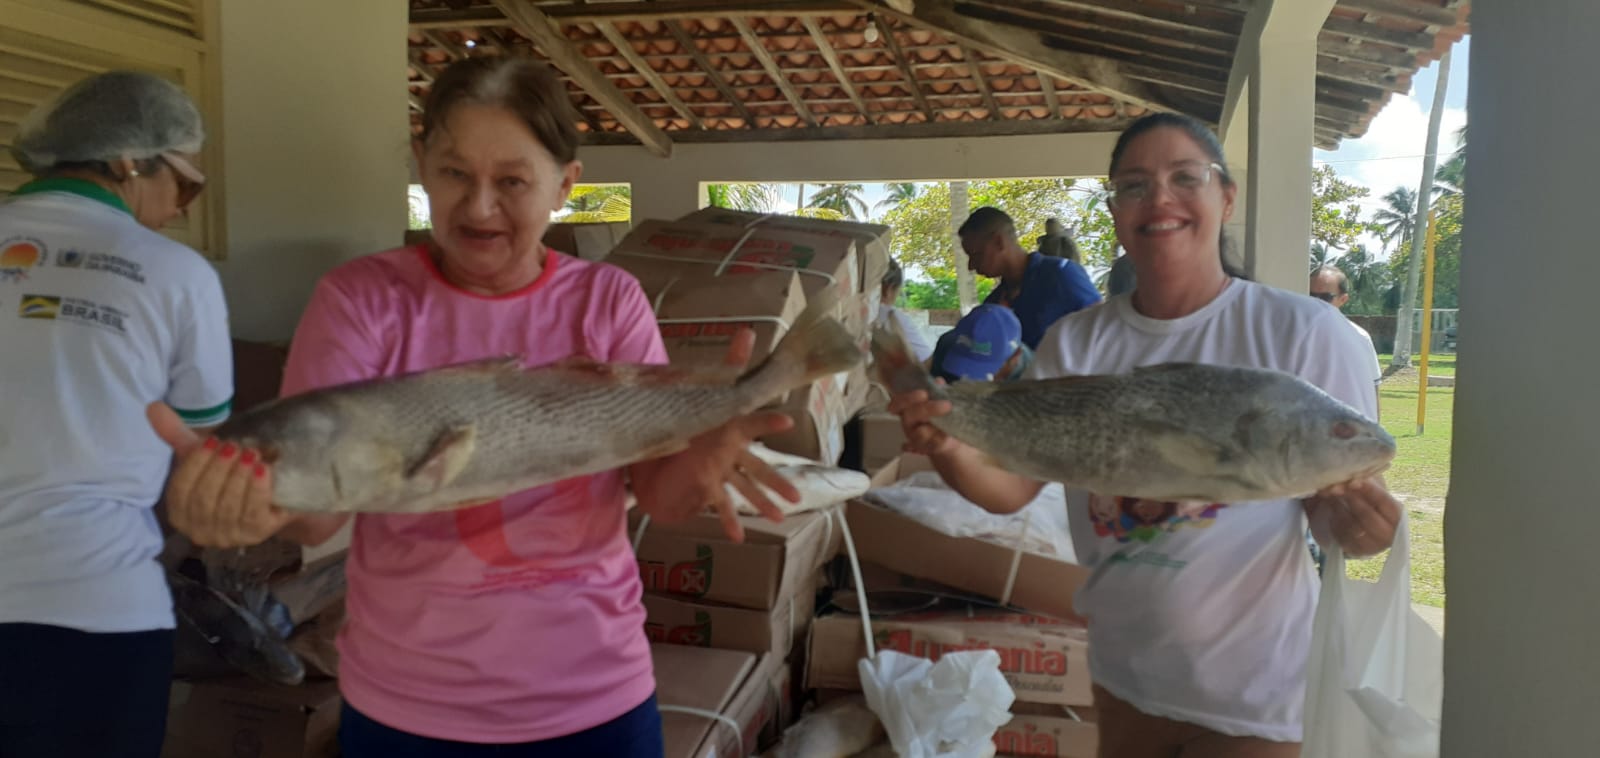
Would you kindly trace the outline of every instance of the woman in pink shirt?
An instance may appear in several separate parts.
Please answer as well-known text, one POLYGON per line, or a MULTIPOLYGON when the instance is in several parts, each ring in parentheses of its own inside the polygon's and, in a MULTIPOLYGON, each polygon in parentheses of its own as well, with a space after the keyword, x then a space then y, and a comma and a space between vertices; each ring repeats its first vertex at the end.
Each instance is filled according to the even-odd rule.
MULTIPOLYGON (((757 496, 751 476, 793 501, 799 493, 746 450, 750 440, 793 423, 780 413, 745 416, 700 437, 683 453, 509 495, 498 501, 437 514, 356 516, 348 563, 347 623, 340 634, 341 743, 345 756, 473 756, 493 745, 498 756, 660 756, 663 748, 640 580, 626 530, 624 483, 630 480, 641 510, 665 522, 690 517, 712 504, 723 512, 732 538, 740 538, 723 484, 757 496)), ((580 173, 574 112, 552 70, 529 59, 472 58, 449 67, 434 83, 414 150, 434 219, 433 242, 365 256, 335 268, 319 282, 292 341, 282 395, 506 354, 521 354, 530 367, 581 355, 601 362, 666 363, 667 357, 650 306, 636 280, 619 269, 545 249, 540 242, 552 212, 562 207, 580 173)), ((155 405, 151 421, 182 458, 168 488, 172 523, 201 545, 252 545, 277 534, 311 545, 327 540, 349 517, 293 515, 272 507, 269 472, 256 452, 196 439, 155 405)), ((751 340, 746 334, 728 357, 735 364, 748 358, 751 340)), ((777 509, 760 498, 763 510, 776 519, 777 509)))

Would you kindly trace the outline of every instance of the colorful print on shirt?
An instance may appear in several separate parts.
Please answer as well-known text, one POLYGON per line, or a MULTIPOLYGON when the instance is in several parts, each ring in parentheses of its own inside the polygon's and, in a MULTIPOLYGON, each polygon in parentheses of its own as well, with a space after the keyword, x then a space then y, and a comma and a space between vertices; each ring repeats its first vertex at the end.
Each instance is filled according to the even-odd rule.
POLYGON ((1098 537, 1114 537, 1121 543, 1137 541, 1149 544, 1162 535, 1175 532, 1183 528, 1208 528, 1213 524, 1218 514, 1227 505, 1217 503, 1167 502, 1134 498, 1091 495, 1088 504, 1090 517, 1098 537))

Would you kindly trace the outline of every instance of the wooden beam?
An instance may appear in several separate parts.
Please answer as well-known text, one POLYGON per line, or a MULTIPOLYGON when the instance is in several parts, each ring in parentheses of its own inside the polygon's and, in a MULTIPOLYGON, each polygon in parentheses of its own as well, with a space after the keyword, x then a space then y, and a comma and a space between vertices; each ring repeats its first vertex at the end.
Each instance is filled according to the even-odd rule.
MULTIPOLYGON (((681 144, 704 143, 768 143, 772 142, 973 137, 1079 133, 1088 132, 1120 132, 1130 124, 1134 119, 1049 119, 892 124, 796 128, 718 129, 679 133, 676 141, 681 144)), ((635 144, 629 139, 611 135, 604 135, 591 144, 635 144)))
POLYGON ((680 48, 690 55, 700 69, 716 87, 721 95, 739 115, 747 127, 753 127, 751 114, 732 90, 723 76, 710 62, 688 34, 676 20, 669 20, 662 23, 669 29, 680 48))
POLYGON ((1075 54, 1099 57, 1116 63, 1119 69, 1126 72, 1128 66, 1146 64, 1180 69, 1198 74, 1211 73, 1219 77, 1229 72, 1230 56, 1194 51, 1165 51, 1150 49, 1139 50, 1108 45, 1092 38, 1063 36, 1056 34, 1047 33, 1039 35, 1042 44, 1051 49, 1075 54))
POLYGON ((440 32, 436 30, 421 30, 421 35, 428 41, 442 50, 454 60, 465 59, 469 54, 468 49, 451 41, 440 32))
MULTIPOLYGON (((706 18, 732 18, 771 15, 813 17, 855 12, 856 8, 846 0, 741 0, 736 4, 721 0, 656 0, 652 2, 575 3, 535 6, 547 16, 565 23, 684 20, 706 18)), ((497 8, 477 7, 460 10, 436 9, 412 11, 409 16, 410 29, 447 29, 492 26, 512 26, 513 22, 497 8)))
POLYGON ((1214 8, 1209 15, 1199 15, 1189 10, 1168 9, 1164 6, 1151 4, 1144 0, 1051 0, 1044 2, 1037 0, 989 0, 989 4, 1020 8, 1039 7, 1045 10, 1063 11, 1068 8, 1075 8, 1094 14, 1144 24, 1149 24, 1201 35, 1214 36, 1224 40, 1236 38, 1242 27, 1242 15, 1229 12, 1219 12, 1214 8))
POLYGON ((419 97, 414 94, 408 92, 408 101, 411 109, 420 112, 425 110, 423 102, 419 97))
POLYGON ((1354 62, 1365 62, 1388 68, 1394 68, 1403 70, 1417 68, 1417 54, 1394 50, 1390 48, 1370 45, 1355 44, 1320 35, 1317 45, 1318 53, 1354 62))
POLYGON ((422 51, 417 48, 408 46, 407 55, 411 68, 415 70, 420 78, 426 83, 431 85, 436 78, 430 69, 429 65, 422 58, 422 51))
POLYGON ((815 19, 807 17, 801 20, 842 89, 846 92, 850 100, 867 124, 872 124, 873 120, 858 92, 843 66, 834 47, 815 19))
POLYGON ((734 18, 729 21, 739 32, 744 43, 754 55, 765 71, 789 101, 794 110, 808 126, 816 126, 817 122, 792 82, 785 76, 765 46, 755 35, 745 20, 741 18, 734 18))
POLYGON ((514 28, 534 41, 548 58, 560 68, 590 96, 605 106, 625 128, 635 135, 648 150, 664 158, 671 155, 671 139, 597 68, 583 57, 577 46, 560 32, 554 22, 530 4, 516 0, 493 0, 495 4, 507 18, 514 22, 514 28))
POLYGON ((1058 6, 1041 0, 971 0, 958 5, 958 12, 1002 23, 1008 23, 1044 32, 1069 35, 1090 35, 1104 42, 1112 42, 1107 37, 1115 36, 1121 44, 1136 48, 1151 45, 1213 52, 1230 56, 1236 46, 1237 36, 1189 27, 1163 27, 1124 18, 1099 16, 1058 6), (978 16, 978 8, 988 9, 978 16))
POLYGON ((906 87, 915 98, 918 106, 929 122, 933 122, 935 115, 921 87, 921 82, 909 64, 909 60, 902 49, 893 30, 881 15, 873 15, 872 18, 879 31, 880 38, 888 48, 899 69, 902 76, 906 81, 906 87))
POLYGON ((969 48, 963 48, 962 52, 974 81, 988 111, 988 119, 1000 119, 999 108, 986 80, 985 76, 975 55, 969 48))
POLYGON ((1227 94, 1227 82, 1220 80, 1180 72, 1165 68, 1127 63, 1124 68, 1128 76, 1152 83, 1168 85, 1196 92, 1222 97, 1227 94))
POLYGON ((703 124, 689 106, 678 97, 674 88, 666 84, 657 71, 644 60, 634 48, 631 42, 609 22, 596 22, 595 26, 637 73, 670 105, 681 115, 688 120, 693 129, 703 129, 703 124))
POLYGON ((1051 118, 1062 118, 1061 102, 1051 76, 1045 73, 1035 72, 1040 82, 1042 92, 1047 104, 1051 111, 1051 118))
POLYGON ((1431 26, 1450 27, 1458 23, 1458 15, 1456 10, 1402 0, 1339 0, 1338 7, 1403 20, 1411 21, 1431 26))
POLYGON ((1436 36, 1425 32, 1410 32, 1383 27, 1378 25, 1337 16, 1329 16, 1321 30, 1321 35, 1337 35, 1367 42, 1375 42, 1411 50, 1430 50, 1436 45, 1436 36))
POLYGON ((874 11, 880 15, 893 15, 906 23, 937 32, 996 57, 1040 71, 1050 73, 1065 81, 1155 110, 1175 110, 1174 106, 1146 82, 1127 76, 1120 63, 1109 58, 1053 49, 1030 30, 969 17, 958 13, 954 0, 916 0, 913 13, 908 14, 865 0, 852 0, 864 9, 874 11))
POLYGON ((1400 87, 1403 80, 1401 76, 1394 74, 1392 70, 1386 68, 1374 69, 1364 65, 1353 65, 1348 62, 1326 56, 1319 55, 1317 61, 1317 77, 1344 83, 1352 89, 1389 91, 1400 87))

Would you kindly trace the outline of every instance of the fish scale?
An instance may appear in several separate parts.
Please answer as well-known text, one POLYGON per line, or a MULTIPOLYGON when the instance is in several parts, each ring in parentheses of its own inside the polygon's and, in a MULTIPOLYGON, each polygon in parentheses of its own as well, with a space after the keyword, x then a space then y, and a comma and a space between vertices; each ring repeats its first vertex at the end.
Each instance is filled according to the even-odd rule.
POLYGON ((937 385, 912 357, 896 326, 874 330, 871 349, 879 377, 895 394, 918 390, 951 403, 951 411, 929 423, 984 454, 997 466, 1044 482, 1054 481, 1104 495, 1171 501, 1242 502, 1305 496, 1336 483, 1378 473, 1396 454, 1394 437, 1361 413, 1300 378, 1277 370, 1192 363, 1164 363, 1119 374, 1001 382, 961 382, 948 386, 937 385))
POLYGON ((282 399, 232 418, 216 431, 217 437, 262 450, 272 467, 273 501, 284 508, 317 512, 419 512, 443 510, 568 478, 605 471, 679 450, 694 436, 753 411, 789 391, 852 367, 863 358, 856 339, 830 315, 831 301, 823 297, 808 307, 761 365, 736 377, 727 367, 693 368, 669 366, 567 362, 528 369, 512 358, 482 361, 390 378, 351 383, 282 399))

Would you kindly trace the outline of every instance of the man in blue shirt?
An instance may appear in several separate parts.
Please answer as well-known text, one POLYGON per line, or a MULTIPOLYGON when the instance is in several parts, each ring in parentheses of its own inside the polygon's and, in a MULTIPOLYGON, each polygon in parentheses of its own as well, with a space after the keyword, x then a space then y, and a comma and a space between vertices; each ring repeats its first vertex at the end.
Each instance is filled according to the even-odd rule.
POLYGON ((1020 378, 1032 360, 1032 351, 1021 342, 1021 325, 1015 314, 1004 306, 985 304, 976 308, 960 320, 956 326, 939 338, 930 361, 930 372, 948 383, 960 381, 1007 381, 1020 378))
POLYGON ((984 303, 1010 307, 1021 323, 1023 344, 1035 350, 1048 327, 1064 316, 1100 302, 1102 298, 1082 266, 1068 259, 1026 252, 1020 244, 1014 222, 1007 214, 994 207, 982 207, 973 212, 957 231, 969 260, 968 267, 976 273, 1001 280, 984 303))

